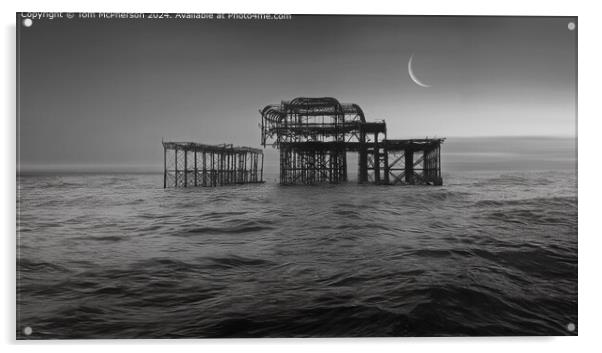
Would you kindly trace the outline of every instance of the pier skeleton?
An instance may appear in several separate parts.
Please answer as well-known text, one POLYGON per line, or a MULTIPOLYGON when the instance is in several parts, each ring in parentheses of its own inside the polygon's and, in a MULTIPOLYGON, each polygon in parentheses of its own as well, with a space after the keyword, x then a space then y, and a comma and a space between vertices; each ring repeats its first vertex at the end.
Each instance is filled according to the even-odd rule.
POLYGON ((440 151, 443 138, 427 139, 393 140, 387 139, 387 130, 385 121, 367 122, 361 108, 356 104, 339 103, 335 98, 324 98, 298 98, 267 106, 261 110, 261 144, 265 147, 269 143, 280 150, 280 183, 284 185, 295 184, 339 183, 347 181, 347 152, 358 152, 358 183, 442 185, 440 151))
POLYGON ((164 188, 171 187, 214 186, 253 183, 263 183, 263 150, 247 147, 235 147, 231 144, 211 145, 189 142, 163 142, 164 154, 164 188))

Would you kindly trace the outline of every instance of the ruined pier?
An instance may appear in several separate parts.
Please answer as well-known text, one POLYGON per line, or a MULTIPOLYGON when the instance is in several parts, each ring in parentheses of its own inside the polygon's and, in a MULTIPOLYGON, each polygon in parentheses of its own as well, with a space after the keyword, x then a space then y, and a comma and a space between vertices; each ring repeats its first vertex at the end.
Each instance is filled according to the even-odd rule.
POLYGON ((170 187, 215 186, 252 183, 263 183, 263 150, 247 147, 235 147, 231 144, 209 145, 191 142, 163 142, 164 154, 164 188, 170 187))
POLYGON ((427 139, 391 140, 387 139, 387 130, 385 121, 370 122, 366 121, 363 111, 357 104, 339 103, 335 98, 296 98, 292 100, 266 106, 261 111, 261 145, 273 145, 280 150, 280 183, 284 185, 296 184, 339 183, 347 181, 347 153, 353 152, 358 154, 358 183, 390 184, 405 184, 442 185, 440 151, 443 138, 427 139))

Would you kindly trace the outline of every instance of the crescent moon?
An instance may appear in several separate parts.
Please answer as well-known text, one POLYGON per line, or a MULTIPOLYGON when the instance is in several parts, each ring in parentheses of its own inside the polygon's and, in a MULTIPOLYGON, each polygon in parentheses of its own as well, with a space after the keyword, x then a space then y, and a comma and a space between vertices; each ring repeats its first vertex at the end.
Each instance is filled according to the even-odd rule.
POLYGON ((412 68, 412 63, 414 54, 412 54, 409 60, 408 65, 408 72, 411 79, 418 85, 426 88, 430 87, 430 85, 428 85, 420 81, 415 75, 412 68))

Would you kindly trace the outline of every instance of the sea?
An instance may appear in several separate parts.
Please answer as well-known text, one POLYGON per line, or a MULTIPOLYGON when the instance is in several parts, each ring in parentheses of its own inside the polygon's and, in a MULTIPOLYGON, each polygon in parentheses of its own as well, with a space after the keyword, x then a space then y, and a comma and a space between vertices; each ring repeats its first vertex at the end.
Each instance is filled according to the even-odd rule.
POLYGON ((17 339, 119 338, 316 337, 462 336, 517 335, 577 335, 577 185, 576 170, 509 171, 444 171, 444 186, 387 186, 347 184, 308 186, 281 186, 269 175, 266 183, 209 188, 163 189, 162 174, 46 173, 20 175, 17 179, 17 339))

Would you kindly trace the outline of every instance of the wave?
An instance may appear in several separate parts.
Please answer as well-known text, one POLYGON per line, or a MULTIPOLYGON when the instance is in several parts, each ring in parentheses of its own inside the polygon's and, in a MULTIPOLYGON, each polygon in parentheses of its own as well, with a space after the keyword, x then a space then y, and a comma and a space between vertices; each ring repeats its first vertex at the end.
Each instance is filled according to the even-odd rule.
POLYGON ((242 268, 257 267, 274 266, 275 264, 274 262, 262 259, 256 258, 251 258, 233 255, 226 257, 207 257, 199 259, 200 263, 199 265, 203 268, 218 269, 227 269, 242 268))
POLYGON ((17 300, 18 314, 17 338, 148 338, 426 336, 473 335, 575 335, 565 328, 568 323, 577 323, 577 197, 574 180, 555 173, 497 174, 451 176, 443 187, 386 187, 349 184, 323 187, 282 187, 266 184, 251 187, 163 190, 160 178, 153 175, 118 177, 89 175, 59 179, 27 178, 20 189, 17 300), (33 326, 34 334, 23 337, 23 325, 33 326))
POLYGON ((538 197, 532 198, 503 200, 491 199, 480 200, 474 203, 474 206, 478 208, 483 207, 494 207, 517 206, 532 206, 540 208, 540 207, 549 206, 563 207, 568 206, 577 206, 577 197, 573 196, 569 197, 538 197))
POLYGON ((258 232, 275 229, 272 227, 258 224, 250 223, 226 227, 199 227, 190 229, 185 232, 178 234, 184 236, 188 235, 217 234, 240 234, 258 232))
POLYGON ((17 259, 17 271, 21 271, 28 272, 26 271, 37 272, 69 272, 69 269, 63 266, 59 265, 55 263, 39 261, 35 261, 30 259, 21 257, 17 259))

